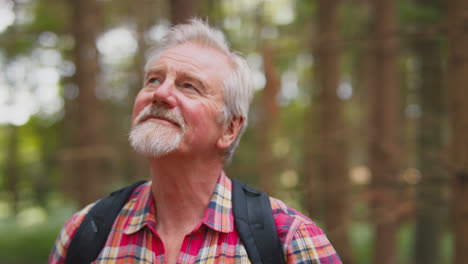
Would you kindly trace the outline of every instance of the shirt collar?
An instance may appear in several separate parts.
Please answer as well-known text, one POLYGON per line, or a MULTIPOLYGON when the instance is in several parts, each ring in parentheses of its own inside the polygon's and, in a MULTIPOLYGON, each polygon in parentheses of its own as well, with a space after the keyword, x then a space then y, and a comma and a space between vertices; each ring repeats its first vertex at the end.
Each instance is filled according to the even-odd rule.
POLYGON ((230 179, 222 172, 215 187, 210 201, 201 222, 210 228, 216 231, 226 233, 234 231, 234 219, 232 211, 232 195, 231 191, 232 187, 232 183, 230 179))
POLYGON ((155 215, 154 200, 151 190, 151 180, 136 189, 132 194, 129 200, 120 214, 128 219, 125 222, 123 230, 125 234, 131 234, 137 232, 145 226, 150 227, 154 232, 156 225, 155 215))
MULTIPOLYGON (((232 232, 234 229, 234 218, 232 212, 232 195, 231 191, 232 187, 232 181, 222 172, 216 184, 209 203, 201 223, 216 231, 224 233, 232 232)), ((156 221, 155 216, 154 199, 151 190, 151 182, 149 182, 136 189, 123 209, 123 215, 128 217, 128 219, 125 223, 124 228, 124 234, 132 234, 147 226, 155 233, 156 221)))

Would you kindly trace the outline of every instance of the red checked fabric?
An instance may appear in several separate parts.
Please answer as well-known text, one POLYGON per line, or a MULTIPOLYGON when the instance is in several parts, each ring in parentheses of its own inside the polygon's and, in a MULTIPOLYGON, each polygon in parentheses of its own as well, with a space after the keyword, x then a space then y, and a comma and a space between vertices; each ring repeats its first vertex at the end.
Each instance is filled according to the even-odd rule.
MULTIPOLYGON (((104 264, 117 263, 166 263, 163 244, 156 230, 156 225, 154 201, 151 192, 150 182, 139 187, 135 190, 117 218, 106 243, 98 258, 94 263, 104 264)), ((250 263, 245 249, 240 240, 234 225, 234 218, 232 213, 231 192, 231 180, 222 173, 219 179, 203 219, 190 234, 185 237, 176 263, 224 263, 231 264, 250 263)), ((321 229, 305 216, 276 199, 270 198, 274 217, 280 239, 283 244, 284 253, 288 263, 312 263, 316 264, 335 263, 342 263, 339 257, 321 229)), ((49 263, 54 264, 64 263, 69 244, 77 229, 86 214, 92 207, 92 203, 76 214, 66 223, 59 236, 49 257, 49 263)))

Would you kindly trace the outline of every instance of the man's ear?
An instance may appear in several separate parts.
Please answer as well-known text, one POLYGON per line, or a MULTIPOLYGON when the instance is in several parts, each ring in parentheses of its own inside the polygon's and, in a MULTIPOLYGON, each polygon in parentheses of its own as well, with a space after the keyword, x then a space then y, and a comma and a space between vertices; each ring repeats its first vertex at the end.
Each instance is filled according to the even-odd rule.
POLYGON ((218 140, 217 143, 217 147, 223 150, 228 148, 234 141, 239 133, 242 127, 244 122, 244 118, 242 117, 235 117, 231 119, 231 120, 226 126, 222 135, 218 140))

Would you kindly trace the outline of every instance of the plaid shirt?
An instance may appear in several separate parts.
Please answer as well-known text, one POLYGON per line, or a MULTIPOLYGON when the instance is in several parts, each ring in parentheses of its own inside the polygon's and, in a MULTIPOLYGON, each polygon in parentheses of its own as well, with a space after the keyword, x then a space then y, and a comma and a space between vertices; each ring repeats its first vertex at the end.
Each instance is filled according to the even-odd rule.
MULTIPOLYGON (((129 200, 118 215, 103 249, 94 263, 165 263, 164 245, 156 230, 155 208, 153 197, 151 193, 151 182, 140 186, 134 191, 129 200)), ((239 237, 234 225, 234 217, 232 212, 231 193, 231 180, 223 174, 219 179, 203 218, 193 231, 185 237, 176 263, 250 263, 247 253, 239 237)), ((278 235, 283 245, 284 254, 288 263, 312 263, 316 264, 335 263, 342 263, 339 257, 321 229, 305 216, 276 199, 270 198, 275 222, 277 226, 278 235)), ((69 244, 74 235, 76 230, 92 206, 92 203, 67 221, 58 238, 50 255, 49 264, 64 263, 69 244)))

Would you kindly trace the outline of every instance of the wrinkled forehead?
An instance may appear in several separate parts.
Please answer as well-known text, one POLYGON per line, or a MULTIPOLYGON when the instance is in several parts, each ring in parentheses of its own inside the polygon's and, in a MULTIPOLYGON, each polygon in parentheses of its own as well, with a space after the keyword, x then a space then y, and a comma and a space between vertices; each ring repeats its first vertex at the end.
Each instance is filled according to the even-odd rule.
POLYGON ((222 60, 233 69, 235 69, 235 64, 231 58, 228 57, 232 54, 226 54, 226 51, 222 51, 220 49, 203 43, 193 42, 187 42, 180 44, 165 47, 163 46, 156 49, 152 51, 145 65, 145 72, 149 70, 163 55, 169 52, 179 52, 188 56, 193 56, 193 58, 203 61, 207 61, 215 59, 222 60), (191 54, 187 54, 187 50, 191 50, 195 52, 191 54), (196 51, 197 49, 206 51, 201 53, 197 53, 196 51), (209 53, 211 54, 207 57, 202 57, 209 53))
POLYGON ((161 52, 158 58, 148 67, 147 71, 157 68, 164 68, 173 69, 179 71, 187 72, 196 74, 203 78, 210 79, 210 81, 221 82, 228 78, 233 70, 232 64, 229 58, 225 54, 218 50, 210 47, 205 47, 198 44, 190 43, 186 43, 169 48, 161 52))

